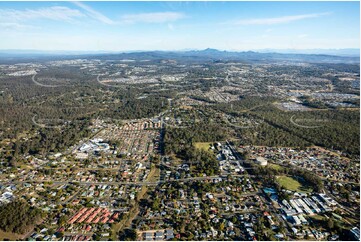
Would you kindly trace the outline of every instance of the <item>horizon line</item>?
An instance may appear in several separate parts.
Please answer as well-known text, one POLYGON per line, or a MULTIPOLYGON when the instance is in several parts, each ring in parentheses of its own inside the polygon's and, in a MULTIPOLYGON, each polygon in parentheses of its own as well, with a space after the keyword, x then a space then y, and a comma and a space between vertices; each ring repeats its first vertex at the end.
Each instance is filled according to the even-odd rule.
POLYGON ((111 53, 118 52, 149 52, 153 51, 172 52, 196 51, 214 50, 218 51, 235 52, 262 51, 304 51, 329 51, 352 50, 356 50, 360 51, 360 48, 344 47, 346 48, 308 48, 304 49, 292 48, 270 48, 248 49, 221 49, 209 47, 205 48, 194 48, 172 49, 143 49, 121 50, 66 50, 56 49, 52 50, 40 49, 14 49, 16 48, 10 49, 0 49, 0 52, 13 51, 23 51, 46 52, 108 52, 106 53, 113 52, 111 53))

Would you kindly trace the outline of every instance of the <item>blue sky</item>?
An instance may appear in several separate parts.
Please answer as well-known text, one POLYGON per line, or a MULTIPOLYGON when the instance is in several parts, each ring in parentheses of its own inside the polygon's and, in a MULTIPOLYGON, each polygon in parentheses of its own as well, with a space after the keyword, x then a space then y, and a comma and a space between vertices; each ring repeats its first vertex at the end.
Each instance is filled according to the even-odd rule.
POLYGON ((360 40, 360 4, 357 0, 353 2, 0 2, 0 49, 66 50, 83 51, 173 50, 215 48, 222 50, 253 50, 269 48, 274 49, 310 49, 359 48, 360 40))

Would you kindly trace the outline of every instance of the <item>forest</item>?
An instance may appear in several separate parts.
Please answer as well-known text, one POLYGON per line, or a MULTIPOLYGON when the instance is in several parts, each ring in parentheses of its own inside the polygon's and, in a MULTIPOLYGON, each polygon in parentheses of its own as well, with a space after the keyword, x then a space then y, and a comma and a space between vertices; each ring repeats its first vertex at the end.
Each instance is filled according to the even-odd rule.
POLYGON ((11 82, 6 78, 2 80, 1 86, 5 91, 0 92, 0 132, 2 152, 0 156, 7 163, 14 166, 23 159, 23 155, 44 155, 50 152, 61 152, 92 134, 89 128, 92 119, 135 119, 155 116, 166 109, 168 104, 166 97, 171 94, 159 91, 156 95, 150 93, 144 98, 138 98, 142 93, 136 88, 121 88, 101 86, 91 81, 86 85, 82 85, 88 75, 83 76, 78 74, 72 69, 52 69, 40 74, 37 80, 42 80, 42 77, 68 79, 72 80, 70 84, 59 87, 50 88, 34 85, 28 78, 20 77, 11 78, 11 82))
POLYGON ((221 104, 214 107, 236 117, 245 117, 249 119, 261 120, 260 124, 250 128, 244 128, 234 129, 240 139, 242 144, 246 145, 251 144, 256 145, 298 147, 302 148, 309 146, 316 145, 342 151, 348 156, 353 157, 358 156, 360 151, 359 142, 360 134, 359 124, 360 120, 359 111, 345 110, 340 109, 318 110, 304 112, 294 111, 285 112, 278 109, 273 104, 274 99, 255 97, 248 97, 240 101, 232 102, 232 108, 228 105, 221 104))
POLYGON ((29 231, 34 224, 40 221, 42 215, 40 210, 32 207, 25 202, 20 200, 16 200, 1 206, 0 213, 0 229, 6 232, 10 232, 15 233, 22 234, 29 231))

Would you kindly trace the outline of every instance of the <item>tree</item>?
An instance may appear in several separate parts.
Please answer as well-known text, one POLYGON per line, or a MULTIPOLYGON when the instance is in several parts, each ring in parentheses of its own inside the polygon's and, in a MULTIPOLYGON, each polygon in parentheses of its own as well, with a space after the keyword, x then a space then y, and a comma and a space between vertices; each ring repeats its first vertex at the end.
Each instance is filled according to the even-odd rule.
POLYGON ((223 231, 225 227, 225 225, 223 221, 222 223, 220 223, 219 227, 220 231, 223 231))
POLYGON ((61 238, 64 237, 64 232, 57 232, 56 235, 57 238, 61 238))
POLYGON ((331 231, 334 227, 334 223, 333 219, 329 218, 327 222, 327 226, 331 231))
POLYGON ((137 233, 135 229, 126 229, 121 233, 120 234, 119 239, 123 241, 133 241, 137 240, 137 233))
POLYGON ((62 216, 60 217, 58 222, 60 226, 61 226, 65 225, 67 221, 67 217, 66 216, 62 216))
POLYGON ((6 232, 21 233, 25 233, 41 216, 41 211, 37 209, 32 207, 24 201, 16 200, 2 206, 0 210, 0 228, 6 232))
POLYGON ((155 198, 152 205, 152 210, 156 211, 157 210, 159 209, 160 202, 159 198, 155 198))
POLYGON ((232 219, 232 223, 234 223, 235 224, 238 220, 236 216, 235 215, 232 219))

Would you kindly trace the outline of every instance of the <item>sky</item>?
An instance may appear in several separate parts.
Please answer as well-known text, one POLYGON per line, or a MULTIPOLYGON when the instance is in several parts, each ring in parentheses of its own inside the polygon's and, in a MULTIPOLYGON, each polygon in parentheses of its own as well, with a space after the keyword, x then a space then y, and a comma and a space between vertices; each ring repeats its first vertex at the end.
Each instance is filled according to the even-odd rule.
POLYGON ((180 50, 213 48, 221 50, 230 50, 237 51, 267 49, 328 49, 359 48, 360 42, 360 1, 348 2, 187 2, 51 2, 0 2, 0 49, 41 50, 54 51, 58 50, 77 51, 123 51, 146 50, 180 50))

